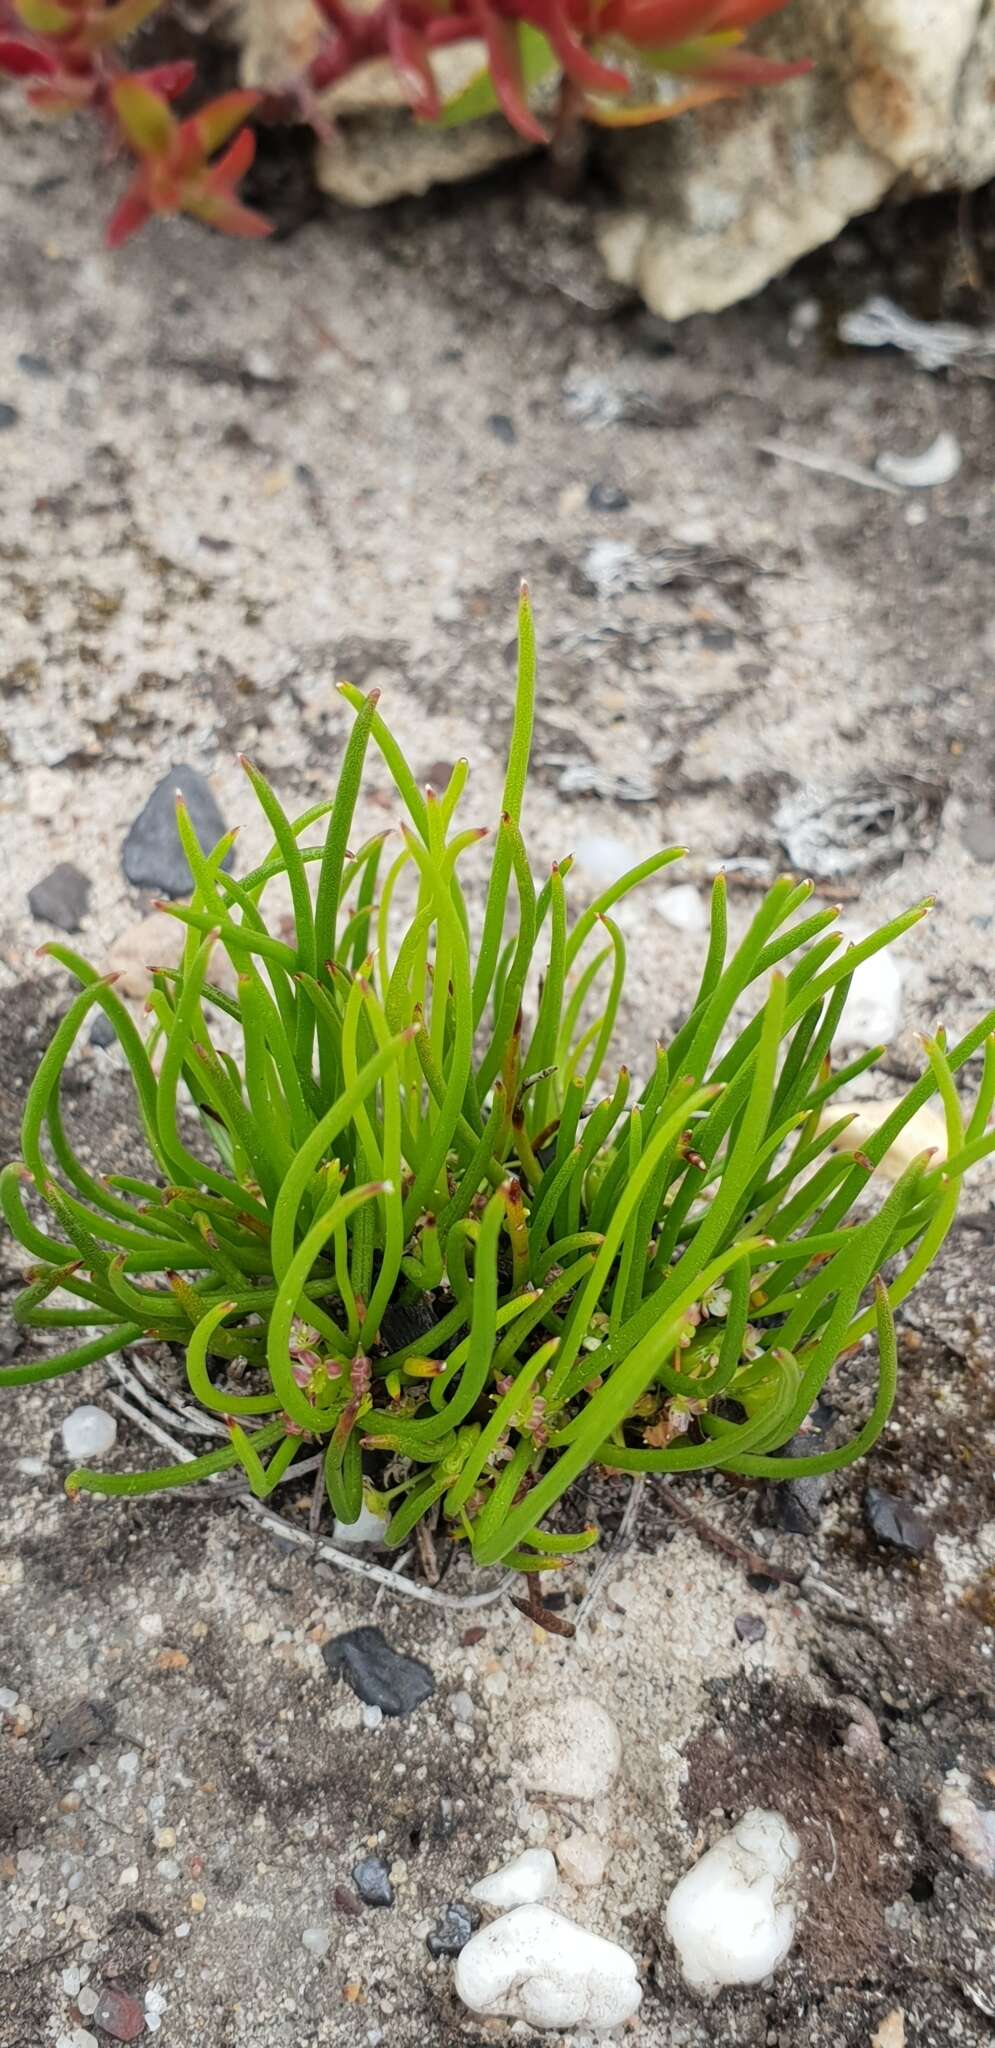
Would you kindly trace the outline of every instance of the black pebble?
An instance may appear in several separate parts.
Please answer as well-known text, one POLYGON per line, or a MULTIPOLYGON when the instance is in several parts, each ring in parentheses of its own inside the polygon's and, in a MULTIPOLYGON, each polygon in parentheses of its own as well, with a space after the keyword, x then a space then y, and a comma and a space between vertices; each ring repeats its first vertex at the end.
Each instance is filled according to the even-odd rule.
POLYGON ((623 512, 630 504, 629 496, 621 486, 609 481, 596 481, 590 488, 588 495, 588 504, 592 510, 602 512, 623 512))
POLYGON ((867 1487, 863 1502, 865 1521, 878 1542, 914 1555, 920 1555, 927 1549, 932 1539, 931 1530, 915 1510, 900 1498, 878 1489, 867 1487))
POLYGON ((363 1626, 339 1635, 323 1646, 322 1655, 331 1674, 337 1678, 343 1678, 360 1700, 369 1705, 379 1707, 386 1716, 401 1717, 408 1715, 435 1691, 435 1679, 426 1664, 393 1649, 377 1627, 363 1626))
POLYGON ((361 1899, 371 1907, 391 1907, 394 1902, 394 1894, 386 1864, 377 1856, 369 1855, 358 1862, 352 1869, 352 1878, 361 1899))
MULTIPOLYGON (((818 1528, 829 1482, 826 1473, 790 1479, 777 1487, 777 1499, 781 1523, 786 1532, 812 1537, 818 1528)), ((816 1402, 807 1419, 810 1427, 792 1438, 785 1447, 783 1455, 793 1457, 812 1456, 828 1449, 828 1431, 834 1419, 834 1410, 821 1400, 816 1402)))
POLYGON ((28 891, 28 903, 33 916, 68 933, 79 931, 89 904, 91 885, 89 879, 70 862, 62 862, 28 891))
POLYGON ((102 1011, 98 1011, 90 1030, 89 1041, 92 1045, 102 1048, 108 1048, 115 1042, 116 1034, 114 1028, 106 1014, 102 1011))
POLYGON ((486 424, 495 437, 506 445, 514 445, 517 441, 517 432, 513 421, 509 416, 499 413, 488 415, 486 424))
POLYGON ((50 361, 46 357, 26 352, 18 355, 16 359, 17 366, 24 374, 36 379, 50 379, 55 375, 50 361))
MULTIPOLYGON (((122 847, 122 866, 127 880, 137 887, 153 889, 175 899, 191 895, 192 880, 177 830, 175 800, 177 792, 185 798, 190 820, 202 848, 209 851, 225 831, 224 821, 206 778, 189 766, 180 765, 171 769, 155 788, 127 834, 122 847)), ((226 869, 232 866, 234 852, 230 849, 223 864, 226 869)))
POLYGON ((480 1922, 481 1914, 479 1909, 464 1902, 451 1902, 440 1917, 436 1928, 427 1935, 427 1945, 432 1957, 454 1957, 459 1954, 480 1922))
POLYGON ((17 408, 5 402, 0 401, 0 431, 6 430, 15 426, 19 420, 20 416, 17 408))

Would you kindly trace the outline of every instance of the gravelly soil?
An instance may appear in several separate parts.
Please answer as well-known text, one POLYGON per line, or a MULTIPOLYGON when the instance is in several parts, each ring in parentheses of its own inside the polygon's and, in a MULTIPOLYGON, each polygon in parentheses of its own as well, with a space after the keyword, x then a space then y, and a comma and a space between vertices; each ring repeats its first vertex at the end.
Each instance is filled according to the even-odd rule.
MULTIPOLYGON (((995 642, 991 629, 992 385, 931 379, 896 358, 839 356, 798 306, 833 307, 909 270, 903 227, 871 225, 742 310, 663 334, 605 293, 575 220, 527 178, 360 220, 334 214, 277 247, 245 249, 169 228, 114 260, 100 252, 88 167, 64 137, 26 129, 4 106, 0 222, 5 291, 0 396, 18 415, 0 439, 0 787, 8 881, 0 911, 2 1152, 16 1151, 19 1101, 63 992, 26 893, 58 860, 73 859, 94 883, 81 948, 98 961, 148 907, 121 875, 119 843, 155 781, 177 760, 207 772, 228 820, 250 817, 235 754, 243 748, 301 805, 329 786, 347 724, 335 677, 382 685, 391 717, 422 775, 470 753, 480 817, 493 816, 509 712, 512 602, 523 569, 532 581, 545 660, 531 829, 540 857, 575 849, 584 887, 614 850, 687 842, 695 878, 737 855, 771 872, 782 859, 772 813, 793 787, 915 776, 938 790, 921 847, 863 879, 846 912, 855 926, 935 890, 938 913, 906 943, 906 1021, 890 1066, 916 1067, 915 1030, 944 1017, 955 1032, 995 1000, 984 817, 995 808, 995 642), (884 447, 915 451, 946 427, 965 456, 954 483, 916 499, 874 493, 761 458, 755 443, 771 436, 868 462, 884 447), (586 762, 598 787, 640 780, 644 802, 562 793, 564 772, 586 762), (611 513, 589 505, 592 484, 616 484, 630 501, 611 513)), ((5 1397, 1 1684, 15 1696, 0 1737, 0 2044, 12 2048, 76 2038, 78 1972, 139 1994, 176 2048, 475 2045, 507 2033, 462 2015, 424 1937, 445 1902, 526 1842, 561 1840, 575 1817, 522 1792, 521 1715, 533 1699, 590 1689, 619 1721, 625 1753, 615 1790, 582 1817, 610 1851, 604 1884, 563 1904, 641 1957, 647 1989, 636 2038, 654 2048, 705 2043, 860 2048, 898 2007, 912 2043, 982 2042, 992 2006, 990 1899, 935 1817, 943 1775, 958 1766, 991 1803, 992 1603, 990 1183, 984 1180, 932 1279, 904 1314, 901 1402, 869 1468, 836 1478, 815 1538, 785 1535, 773 1497, 720 1484, 682 1494, 710 1523, 805 1573, 802 1592, 759 1586, 650 1496, 635 1549, 573 1645, 542 1635, 505 1606, 445 1619, 388 1598, 375 1616, 392 1641, 431 1664, 438 1691, 410 1720, 371 1729, 320 1659, 327 1636, 370 1617, 373 1595, 280 1549, 229 1502, 68 1506, 57 1427, 81 1382, 5 1397), (764 1800, 779 1804, 804 1835, 810 1905, 790 1962, 769 1985, 702 2006, 682 1990, 660 1921, 668 1886, 727 1817, 764 1800), (906 1495, 935 1535, 922 1560, 884 1552, 865 1531, 860 1502, 867 1481, 906 1495), (367 1843, 395 1868, 396 1907, 352 1916, 334 1900, 367 1843), (46 1764, 42 1745, 76 1703, 111 1702, 87 1751, 46 1764), (875 1757, 844 1746, 857 1701, 881 1730, 875 1757), (767 1634, 747 1645, 733 1628, 742 1613, 761 1614, 767 1634), (322 1960, 301 1945, 312 1927, 330 1931, 322 1960), (448 1701, 470 1692, 474 1721, 455 1722, 448 1701)), ((658 889, 629 918, 635 976, 619 1042, 636 1060, 688 999, 699 941, 664 922, 658 889)), ((107 1167, 133 1144, 124 1080, 108 1054, 84 1047, 70 1077, 81 1144, 107 1167)), ((864 1356, 842 1371, 835 1399, 856 1413, 872 1369, 864 1356)), ((945 217, 934 211, 923 244, 942 279, 945 217)), ((115 1456, 131 1464, 157 1454, 126 1424, 115 1456)))

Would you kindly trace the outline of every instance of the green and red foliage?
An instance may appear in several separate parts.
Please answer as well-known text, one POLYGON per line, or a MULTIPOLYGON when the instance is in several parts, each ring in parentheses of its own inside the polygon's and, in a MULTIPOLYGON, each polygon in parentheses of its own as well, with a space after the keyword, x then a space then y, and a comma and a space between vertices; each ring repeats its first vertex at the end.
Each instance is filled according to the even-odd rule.
POLYGON ((789 0, 384 0, 365 13, 346 0, 315 0, 317 47, 302 73, 274 93, 231 92, 180 119, 170 105, 193 88, 197 68, 187 60, 132 70, 122 46, 159 11, 163 0, 0 0, 0 75, 22 82, 29 104, 48 115, 88 110, 105 124, 115 144, 136 157, 138 169, 108 228, 108 242, 116 247, 154 215, 185 213, 233 235, 265 235, 269 224, 239 201, 236 189, 253 161, 254 139, 245 119, 315 118, 320 95, 374 60, 390 62, 413 114, 422 121, 453 127, 500 110, 517 134, 538 145, 548 142, 565 116, 606 126, 641 125, 671 118, 691 108, 800 75, 809 65, 771 61, 743 47, 750 27, 784 9, 789 0), (453 44, 483 47, 485 66, 463 91, 443 102, 432 55, 453 44))

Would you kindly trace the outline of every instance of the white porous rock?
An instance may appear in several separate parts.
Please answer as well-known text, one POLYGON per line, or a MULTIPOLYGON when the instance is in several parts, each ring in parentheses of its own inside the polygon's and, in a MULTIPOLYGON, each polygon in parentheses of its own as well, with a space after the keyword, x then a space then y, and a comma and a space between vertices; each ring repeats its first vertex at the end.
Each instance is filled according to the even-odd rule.
POLYGON ((521 1729, 524 1752, 524 1773, 529 1790, 562 1799, 598 1800, 610 1790, 621 1761, 621 1738, 610 1713, 590 1695, 574 1694, 549 1702, 528 1712, 521 1729))
POLYGON ((117 1424, 115 1418, 105 1410, 93 1404, 83 1404, 72 1410, 64 1419, 61 1429, 63 1447, 67 1456, 75 1460, 85 1460, 105 1456, 114 1446, 117 1434, 117 1424))
POLYGON ((493 1873, 476 1883, 470 1890, 470 1898, 501 1912, 520 1906, 539 1903, 553 1896, 557 1888, 557 1868, 552 1854, 546 1847, 526 1850, 493 1873))
POLYGON ((938 1818, 950 1832, 953 1849, 970 1865, 989 1877, 995 1876, 995 1811, 977 1806, 971 1797, 969 1781, 965 1773, 956 1768, 947 1773, 938 1803, 938 1818))
POLYGON ((660 915, 674 928, 692 933, 699 933, 707 928, 709 921, 708 911, 697 888, 691 883, 683 883, 662 891, 658 895, 656 901, 660 915))
POLYGON ((567 1882, 579 1888, 586 1888, 598 1885, 603 1878, 607 1862, 607 1853, 604 1845, 596 1835, 580 1830, 574 1830, 568 1838, 557 1847, 556 1856, 560 1871, 567 1882))
POLYGON ((725 1985, 747 1985, 761 1982, 786 1958, 795 1933, 796 1911, 793 1883, 800 1842, 781 1815, 769 1810, 752 1809, 679 1880, 667 1903, 665 1921, 687 1983, 710 1998, 725 1985))
POLYGON ((455 1984, 459 1997, 473 2012, 523 2021, 536 2029, 568 2029, 583 2025, 600 2032, 621 2025, 637 2011, 641 1998, 635 1961, 623 1948, 582 1928, 543 1904, 521 1906, 474 1934, 456 1959, 455 1984))

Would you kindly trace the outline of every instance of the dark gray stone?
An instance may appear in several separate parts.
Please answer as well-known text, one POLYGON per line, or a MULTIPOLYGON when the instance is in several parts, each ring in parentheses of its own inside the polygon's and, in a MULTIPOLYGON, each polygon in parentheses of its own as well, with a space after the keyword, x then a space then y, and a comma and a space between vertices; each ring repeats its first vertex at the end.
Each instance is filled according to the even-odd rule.
POLYGON ((762 1617, 754 1614, 745 1613, 736 1617, 734 1624, 735 1633, 740 1640, 749 1643, 754 1643, 763 1639, 766 1634, 766 1624, 762 1617))
POLYGON ((427 1945, 432 1957, 454 1957, 458 1955, 480 1923, 481 1915, 479 1908, 464 1902, 452 1902, 447 1905, 436 1926, 427 1936, 427 1945))
POLYGON ((932 1532, 916 1511, 901 1498, 869 1486, 865 1492, 863 1505, 865 1522, 878 1542, 914 1555, 922 1555, 932 1542, 932 1532))
POLYGON ((0 431, 6 430, 15 426, 19 420, 20 416, 18 409, 8 403, 0 401, 0 431))
POLYGON ((28 903, 33 916, 37 919, 54 925, 63 931, 71 933, 80 930, 89 905, 91 886, 89 879, 71 862, 62 862, 28 891, 28 903))
POLYGON ((38 1753, 40 1762, 44 1765, 65 1760, 97 1745, 112 1732, 116 1719, 116 1710, 111 1701, 96 1698, 81 1700, 69 1709, 63 1720, 53 1727, 41 1745, 38 1753))
POLYGON ((588 495, 588 503, 591 509, 598 512, 620 512, 628 508, 630 504, 629 496, 622 487, 610 481, 596 481, 590 488, 588 495))
POLYGON ((435 1691, 435 1679, 426 1664, 393 1649, 377 1627, 363 1626, 339 1635, 323 1646, 322 1654, 331 1674, 345 1681, 362 1702, 380 1708, 385 1715, 395 1717, 407 1716, 435 1691))
POLYGON ((50 362, 46 357, 26 352, 20 354, 16 357, 17 366, 24 374, 35 379, 42 380, 51 379, 55 374, 50 362))
POLYGON ((352 1878, 361 1899, 369 1906, 387 1908, 394 1904, 394 1893, 386 1865, 382 1859, 370 1854, 352 1867, 352 1878))
MULTIPOLYGON (((184 798, 192 825, 202 848, 207 852, 225 832, 225 824, 209 784, 203 776, 190 766, 180 765, 171 769, 156 786, 127 834, 122 847, 122 866, 127 880, 137 887, 155 890, 171 898, 187 897, 192 893, 192 881, 177 829, 175 800, 178 793, 184 798)), ((230 849, 222 865, 230 869, 234 857, 230 849)))
POLYGON ((108 1048, 116 1041, 116 1034, 112 1024, 104 1011, 99 1010, 96 1015, 89 1034, 89 1042, 100 1048, 108 1048))
MULTIPOLYGON (((789 1480, 777 1486, 777 1503, 782 1526, 787 1532, 811 1537, 818 1528, 828 1488, 828 1474, 818 1474, 789 1480)), ((815 1405, 807 1419, 808 1427, 794 1436, 784 1450, 784 1456, 799 1457, 816 1455, 828 1449, 828 1431, 834 1419, 834 1410, 820 1400, 815 1405)))
POLYGON ((517 440, 517 433, 514 423, 510 417, 504 414, 497 413, 487 416, 487 426, 496 438, 506 445, 514 445, 517 440))

